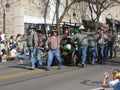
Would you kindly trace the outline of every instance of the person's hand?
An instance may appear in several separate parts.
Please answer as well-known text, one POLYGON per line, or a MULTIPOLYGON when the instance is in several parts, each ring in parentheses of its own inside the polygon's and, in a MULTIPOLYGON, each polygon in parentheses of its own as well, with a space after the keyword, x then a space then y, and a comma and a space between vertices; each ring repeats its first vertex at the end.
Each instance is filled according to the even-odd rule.
POLYGON ((104 75, 104 79, 108 79, 109 76, 108 72, 105 72, 104 75))
POLYGON ((35 49, 37 45, 34 45, 34 47, 35 49))
POLYGON ((103 82, 102 86, 103 84, 103 87, 108 87, 107 80, 109 76, 108 72, 105 72, 104 74, 104 78, 103 82))
POLYGON ((46 49, 49 49, 48 45, 46 45, 46 49))

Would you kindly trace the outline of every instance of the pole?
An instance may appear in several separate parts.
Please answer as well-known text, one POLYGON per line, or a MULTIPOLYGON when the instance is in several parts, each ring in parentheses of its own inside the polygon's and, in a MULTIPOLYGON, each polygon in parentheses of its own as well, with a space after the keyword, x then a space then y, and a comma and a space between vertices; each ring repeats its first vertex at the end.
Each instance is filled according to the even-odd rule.
POLYGON ((3 8, 3 33, 5 33, 5 8, 3 8))
POLYGON ((10 7, 10 5, 8 1, 10 0, 7 0, 7 4, 6 2, 5 7, 2 3, 1 1, 1 5, 3 9, 3 33, 7 32, 6 31, 5 24, 5 18, 6 20, 5 15, 6 17, 5 9, 10 7))

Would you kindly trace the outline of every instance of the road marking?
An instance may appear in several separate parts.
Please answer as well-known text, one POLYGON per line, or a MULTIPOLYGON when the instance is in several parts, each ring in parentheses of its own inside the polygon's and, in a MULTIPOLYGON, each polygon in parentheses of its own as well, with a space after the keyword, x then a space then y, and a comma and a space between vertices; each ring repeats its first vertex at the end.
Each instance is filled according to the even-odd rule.
MULTIPOLYGON (((42 69, 37 69, 33 70, 27 71, 15 73, 13 74, 9 74, 2 76, 0 76, 0 80, 8 79, 18 77, 32 74, 42 72, 46 71, 42 69)), ((57 69, 58 67, 57 66, 53 66, 53 67, 50 68, 52 69, 57 69)), ((64 68, 63 66, 62 68, 64 68)))
POLYGON ((37 70, 29 71, 21 72, 12 74, 4 75, 5 76, 0 76, 0 80, 6 79, 13 78, 21 76, 27 75, 35 73, 42 72, 46 70, 35 69, 37 70))

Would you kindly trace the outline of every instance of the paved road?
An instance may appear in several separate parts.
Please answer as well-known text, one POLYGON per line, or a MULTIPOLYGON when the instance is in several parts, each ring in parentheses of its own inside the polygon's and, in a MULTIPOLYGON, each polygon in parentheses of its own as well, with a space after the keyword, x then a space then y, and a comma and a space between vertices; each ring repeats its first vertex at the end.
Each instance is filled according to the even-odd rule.
MULTIPOLYGON (((118 58, 114 58, 110 60, 102 65, 97 64, 92 66, 93 65, 88 65, 84 68, 71 66, 63 66, 63 69, 61 70, 57 70, 57 67, 51 67, 53 68, 49 71, 46 71, 45 72, 44 67, 39 67, 42 69, 38 69, 31 71, 27 69, 30 67, 28 62, 23 65, 16 64, 19 62, 17 61, 2 63, 0 63, 0 90, 90 90, 92 89, 101 87, 102 82, 103 78, 103 74, 106 70, 107 71, 112 75, 112 73, 111 73, 113 69, 118 68, 120 68, 120 60, 119 56, 118 58)), ((109 80, 112 79, 112 76, 109 79, 109 80)))

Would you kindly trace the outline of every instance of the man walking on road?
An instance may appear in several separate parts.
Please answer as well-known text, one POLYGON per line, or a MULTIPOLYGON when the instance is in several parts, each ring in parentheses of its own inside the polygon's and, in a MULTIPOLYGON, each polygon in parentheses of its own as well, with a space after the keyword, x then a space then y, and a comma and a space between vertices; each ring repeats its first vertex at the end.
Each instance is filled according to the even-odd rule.
POLYGON ((30 33, 27 38, 27 44, 29 52, 29 54, 32 66, 30 69, 30 70, 34 70, 35 68, 35 50, 36 46, 38 43, 38 37, 36 33, 35 35, 34 28, 35 27, 31 27, 30 29, 29 27, 29 33, 30 33))
POLYGON ((86 56, 88 45, 88 35, 84 32, 84 28, 85 29, 83 25, 82 26, 81 25, 79 29, 80 31, 80 32, 76 34, 72 37, 74 41, 75 40, 76 40, 78 45, 78 51, 81 62, 83 68, 85 65, 86 58, 87 54, 86 56))
POLYGON ((61 69, 62 65, 62 62, 60 56, 60 48, 59 50, 60 46, 60 39, 58 35, 57 34, 57 30, 53 30, 52 33, 52 34, 48 39, 46 42, 46 49, 50 50, 48 52, 48 58, 46 70, 49 71, 53 60, 54 55, 58 61, 58 69, 61 69))
POLYGON ((36 67, 38 67, 38 65, 42 65, 41 57, 42 49, 44 49, 44 46, 43 48, 46 38, 39 29, 37 32, 38 36, 38 45, 36 47, 35 51, 36 55, 35 55, 37 60, 35 64, 36 67))

